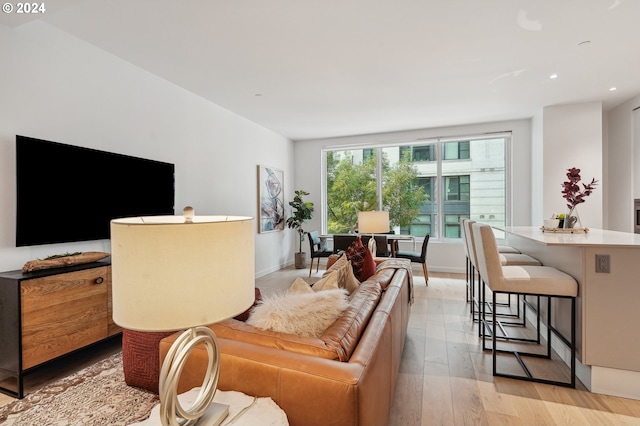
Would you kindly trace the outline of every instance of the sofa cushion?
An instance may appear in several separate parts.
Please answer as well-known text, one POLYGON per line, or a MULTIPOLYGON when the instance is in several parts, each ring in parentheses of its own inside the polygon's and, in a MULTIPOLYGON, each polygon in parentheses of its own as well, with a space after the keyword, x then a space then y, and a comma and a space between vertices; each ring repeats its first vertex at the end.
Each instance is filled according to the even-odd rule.
POLYGON ((264 347, 279 349, 290 352, 308 355, 333 360, 338 360, 338 354, 335 348, 328 347, 325 342, 319 338, 311 337, 305 337, 292 334, 260 329, 249 324, 232 319, 228 319, 208 326, 215 333, 216 337, 258 345, 264 347))
POLYGON ((337 289, 308 293, 286 293, 276 294, 264 297, 261 303, 255 307, 246 323, 261 329, 293 334, 308 337, 319 337, 342 313, 349 305, 346 291, 342 289, 337 289))
POLYGON ((382 293, 382 289, 378 282, 373 279, 363 282, 351 296, 349 306, 336 321, 327 328, 320 338, 326 343, 327 347, 334 348, 337 352, 339 361, 348 361, 367 325, 380 299, 382 293))

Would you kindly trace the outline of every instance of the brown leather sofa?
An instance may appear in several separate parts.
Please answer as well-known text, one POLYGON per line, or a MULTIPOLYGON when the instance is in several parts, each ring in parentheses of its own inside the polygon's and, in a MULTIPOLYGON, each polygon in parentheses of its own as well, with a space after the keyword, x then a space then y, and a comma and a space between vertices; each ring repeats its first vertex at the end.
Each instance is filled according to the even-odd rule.
MULTIPOLYGON (((413 288, 409 262, 390 260, 379 265, 377 272, 352 293, 349 307, 320 338, 304 337, 258 329, 243 322, 231 319, 210 326, 217 336, 221 357, 221 368, 218 388, 222 390, 234 390, 261 397, 271 397, 286 413, 292 426, 329 425, 387 425, 407 329, 413 288)), ((178 392, 182 393, 201 385, 207 361, 207 350, 195 348, 182 371, 178 392)), ((160 346, 160 360, 164 359, 169 348, 180 333, 162 339, 160 346)))

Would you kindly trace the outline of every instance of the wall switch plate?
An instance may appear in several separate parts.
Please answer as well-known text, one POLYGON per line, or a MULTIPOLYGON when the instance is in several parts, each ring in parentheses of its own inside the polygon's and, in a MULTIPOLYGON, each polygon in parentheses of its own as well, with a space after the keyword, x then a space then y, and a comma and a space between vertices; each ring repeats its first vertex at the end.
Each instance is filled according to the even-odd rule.
POLYGON ((610 273, 610 255, 601 255, 595 254, 596 260, 595 258, 596 263, 595 272, 600 273, 610 273))

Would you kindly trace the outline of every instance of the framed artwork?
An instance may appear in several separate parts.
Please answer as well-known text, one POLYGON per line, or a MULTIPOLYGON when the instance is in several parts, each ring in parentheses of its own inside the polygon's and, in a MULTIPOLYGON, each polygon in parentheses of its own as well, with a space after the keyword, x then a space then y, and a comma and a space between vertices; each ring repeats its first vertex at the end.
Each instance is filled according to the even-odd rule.
POLYGON ((258 186, 259 208, 259 233, 263 233, 283 230, 285 221, 284 212, 284 193, 283 184, 284 174, 282 170, 266 166, 258 165, 258 186))

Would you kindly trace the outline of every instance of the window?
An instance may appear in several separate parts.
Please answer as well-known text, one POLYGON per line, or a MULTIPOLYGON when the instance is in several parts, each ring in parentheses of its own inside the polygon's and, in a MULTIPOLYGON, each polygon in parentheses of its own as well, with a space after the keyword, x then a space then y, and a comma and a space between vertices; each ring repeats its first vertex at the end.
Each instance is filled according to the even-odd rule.
POLYGON ((447 160, 465 159, 469 159, 470 157, 469 141, 465 141, 463 142, 449 142, 444 144, 444 159, 447 160))
POLYGON ((400 147, 401 158, 408 155, 412 162, 435 161, 434 149, 434 145, 430 144, 431 145, 417 146, 406 146, 400 147))
POLYGON ((459 222, 461 218, 470 218, 494 225, 506 225, 508 199, 507 195, 506 150, 511 137, 507 134, 495 135, 484 135, 478 138, 421 140, 414 143, 392 144, 362 147, 355 149, 326 149, 325 194, 326 204, 322 206, 323 222, 323 231, 330 234, 348 232, 356 229, 357 211, 382 209, 389 211, 394 232, 421 237, 428 234, 433 238, 461 238, 459 222))
POLYGON ((459 200, 469 201, 470 197, 470 186, 469 184, 470 178, 467 174, 467 176, 451 176, 445 177, 445 199, 448 201, 456 200, 461 201, 459 200))
POLYGON ((469 218, 468 215, 445 215, 445 234, 446 238, 462 238, 462 233, 460 227, 460 220, 464 218, 467 219, 469 218))

